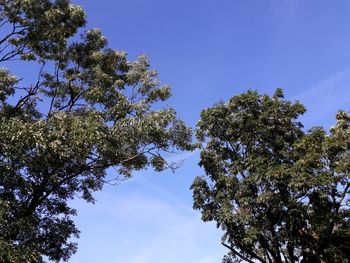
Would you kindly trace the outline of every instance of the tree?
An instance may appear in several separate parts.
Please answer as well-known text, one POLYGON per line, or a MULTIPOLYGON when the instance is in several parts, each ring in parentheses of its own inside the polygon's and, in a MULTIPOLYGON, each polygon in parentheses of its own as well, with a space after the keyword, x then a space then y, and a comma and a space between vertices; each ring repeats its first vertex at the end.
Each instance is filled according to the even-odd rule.
POLYGON ((197 138, 203 143, 199 165, 203 167, 206 175, 195 179, 192 185, 195 209, 200 209, 203 221, 215 221, 223 231, 222 244, 230 250, 229 254, 223 258, 223 262, 340 262, 350 262, 350 212, 349 208, 350 180, 349 176, 350 166, 350 117, 343 111, 338 112, 336 125, 327 134, 322 128, 317 127, 305 132, 301 123, 296 120, 306 110, 299 102, 293 103, 283 99, 283 92, 279 88, 272 97, 261 95, 252 90, 234 97, 226 103, 221 102, 210 108, 203 110, 196 131, 197 138))
POLYGON ((134 61, 129 61, 125 53, 108 48, 106 39, 97 28, 83 32, 80 39, 75 33, 85 24, 85 14, 81 7, 71 4, 69 0, 0 0, 0 25, 1 29, 0 50, 0 62, 3 66, 0 70, 0 254, 0 262, 44 262, 44 257, 54 261, 67 260, 76 250, 76 244, 70 238, 79 236, 72 218, 77 212, 66 203, 78 195, 90 203, 94 201, 92 193, 100 189, 111 179, 117 180, 131 176, 132 171, 152 167, 158 172, 166 168, 176 168, 174 164, 168 163, 164 157, 168 152, 192 150, 191 131, 177 116, 173 109, 157 107, 171 95, 170 87, 159 84, 156 71, 150 70, 147 56, 141 55, 134 61), (10 70, 13 59, 17 61, 14 66, 18 67, 19 63, 30 63, 38 68, 37 80, 30 84, 33 76, 15 76, 10 70), (106 171, 109 167, 116 169, 115 178, 106 177, 106 171))

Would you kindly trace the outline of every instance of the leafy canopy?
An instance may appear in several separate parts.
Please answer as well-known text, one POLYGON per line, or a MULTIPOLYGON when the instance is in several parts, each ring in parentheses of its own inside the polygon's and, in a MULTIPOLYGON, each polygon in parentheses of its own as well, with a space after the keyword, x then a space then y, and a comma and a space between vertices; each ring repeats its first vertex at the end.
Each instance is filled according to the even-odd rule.
POLYGON ((350 212, 349 208, 350 180, 350 116, 342 111, 338 112, 336 125, 327 134, 321 127, 316 127, 306 132, 302 129, 302 124, 296 119, 306 111, 302 104, 284 100, 282 90, 278 89, 272 97, 261 95, 252 90, 234 97, 226 103, 219 103, 211 108, 203 110, 196 132, 197 138, 203 143, 200 164, 204 169, 206 175, 195 179, 192 186, 194 201, 194 208, 201 210, 203 221, 216 221, 218 226, 223 230, 222 244, 231 251, 222 262, 348 262, 350 255, 350 212))
POLYGON ((164 153, 191 149, 191 131, 177 118, 174 109, 156 107, 172 95, 169 86, 160 85, 155 71, 151 70, 146 56, 140 55, 135 62, 128 60, 125 52, 117 51, 108 47, 106 39, 98 29, 86 30, 80 37, 75 34, 85 23, 85 14, 81 7, 71 4, 69 0, 0 0, 0 64, 0 143, 0 262, 43 262, 44 256, 53 261, 68 260, 76 250, 76 244, 71 241, 71 237, 79 237, 72 218, 77 212, 66 203, 78 195, 90 203, 94 201, 92 193, 101 189, 107 181, 106 170, 112 167, 116 170, 116 179, 131 176, 132 172, 151 166, 157 171, 175 167, 164 159, 164 153), (34 77, 24 74, 17 76, 11 72, 11 67, 25 64, 38 68, 38 75, 34 77))

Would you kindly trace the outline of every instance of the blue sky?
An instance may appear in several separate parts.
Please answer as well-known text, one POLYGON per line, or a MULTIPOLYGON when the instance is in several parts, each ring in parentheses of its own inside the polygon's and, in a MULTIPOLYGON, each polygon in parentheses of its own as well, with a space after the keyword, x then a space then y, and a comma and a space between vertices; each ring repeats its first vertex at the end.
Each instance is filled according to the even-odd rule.
MULTIPOLYGON (((88 28, 96 27, 101 28, 111 47, 128 52, 131 59, 142 53, 148 54, 152 67, 158 71, 162 82, 171 84, 174 96, 164 105, 176 108, 181 118, 194 127, 203 108, 208 107, 220 100, 226 100, 236 94, 252 89, 271 94, 277 87, 284 88, 286 98, 303 102, 309 110, 303 118, 307 128, 317 124, 327 128, 334 123, 334 115, 339 108, 350 110, 350 2, 346 0, 215 0, 102 0, 96 1, 80 0, 74 2, 82 5, 88 14, 88 28)), ((157 175, 151 171, 139 172, 130 180, 113 187, 108 186, 96 195, 98 201, 94 206, 77 200, 72 203, 78 210, 77 224, 82 232, 77 253, 69 262, 76 263, 102 262, 107 263, 214 263, 220 261, 226 250, 220 246, 220 233, 212 223, 203 223, 198 212, 192 210, 192 198, 189 188, 195 176, 203 174, 197 166, 199 159, 198 151, 172 157, 176 159, 185 159, 184 165, 174 173, 166 172, 157 175)))

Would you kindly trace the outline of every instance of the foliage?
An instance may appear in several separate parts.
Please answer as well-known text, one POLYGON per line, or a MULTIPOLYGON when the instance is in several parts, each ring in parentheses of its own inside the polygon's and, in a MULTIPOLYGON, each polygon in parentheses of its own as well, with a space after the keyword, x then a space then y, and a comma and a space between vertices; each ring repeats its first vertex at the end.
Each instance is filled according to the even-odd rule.
POLYGON ((85 15, 81 7, 71 4, 69 0, 0 0, 0 24, 2 32, 0 43, 0 62, 3 66, 0 71, 0 262, 44 262, 44 256, 54 261, 67 260, 76 250, 76 244, 70 239, 79 235, 72 218, 77 212, 66 203, 78 195, 90 203, 94 201, 92 193, 101 189, 107 181, 106 170, 111 167, 116 170, 116 180, 131 176, 132 171, 152 167, 157 171, 175 167, 164 159, 164 153, 192 149, 191 132, 171 109, 156 109, 160 102, 165 101, 171 94, 170 87, 160 85, 155 71, 150 70, 147 57, 141 54, 136 61, 129 61, 125 53, 107 47, 107 41, 97 29, 88 30, 79 38, 76 31, 85 24, 85 15), (15 76, 9 68, 15 59, 15 67, 26 63, 38 68, 38 76, 34 78, 27 75, 15 76), (28 84, 35 78, 35 83, 28 84))
POLYGON ((192 185, 194 200, 194 208, 201 210, 203 221, 215 221, 224 232, 221 243, 231 251, 222 261, 224 262, 348 262, 350 257, 350 212, 349 208, 350 180, 349 176, 350 166, 350 116, 341 110, 337 115, 337 122, 328 135, 321 127, 315 127, 305 133, 297 119, 306 109, 298 102, 294 103, 284 100, 282 90, 278 89, 273 97, 250 91, 232 98, 226 103, 219 103, 211 108, 203 110, 196 132, 197 137, 203 144, 200 165, 204 168, 206 176, 196 178, 192 185))

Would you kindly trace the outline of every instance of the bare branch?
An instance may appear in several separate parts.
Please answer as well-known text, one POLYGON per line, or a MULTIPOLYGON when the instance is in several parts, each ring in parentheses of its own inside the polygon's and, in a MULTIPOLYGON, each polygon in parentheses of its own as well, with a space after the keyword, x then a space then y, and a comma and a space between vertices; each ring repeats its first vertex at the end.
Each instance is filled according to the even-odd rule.
POLYGON ((249 263, 255 263, 255 262, 246 257, 230 246, 223 242, 221 244, 225 247, 229 249, 233 254, 248 262, 249 263))

